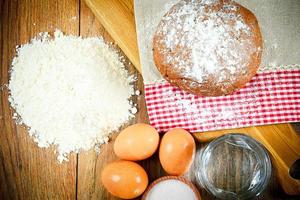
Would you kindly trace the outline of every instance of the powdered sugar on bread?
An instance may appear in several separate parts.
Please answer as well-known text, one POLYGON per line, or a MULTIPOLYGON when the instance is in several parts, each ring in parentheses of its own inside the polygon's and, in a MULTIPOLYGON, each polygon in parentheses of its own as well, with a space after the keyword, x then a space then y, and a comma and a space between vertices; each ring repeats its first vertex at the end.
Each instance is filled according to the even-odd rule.
MULTIPOLYGON (((252 24, 246 23, 244 17, 239 12, 241 7, 237 4, 231 1, 209 0, 183 0, 171 8, 171 9, 162 19, 157 29, 154 39, 154 54, 159 55, 160 59, 155 60, 156 64, 164 66, 166 69, 159 69, 163 67, 158 66, 159 71, 172 83, 173 75, 179 76, 190 83, 199 87, 199 85, 209 83, 218 87, 221 89, 225 83, 224 94, 230 93, 233 89, 227 91, 226 84, 238 82, 240 77, 249 73, 249 66, 253 61, 253 57, 258 58, 258 64, 260 61, 261 47, 255 42, 252 24)), ((253 68, 258 68, 257 62, 255 67, 253 68)))

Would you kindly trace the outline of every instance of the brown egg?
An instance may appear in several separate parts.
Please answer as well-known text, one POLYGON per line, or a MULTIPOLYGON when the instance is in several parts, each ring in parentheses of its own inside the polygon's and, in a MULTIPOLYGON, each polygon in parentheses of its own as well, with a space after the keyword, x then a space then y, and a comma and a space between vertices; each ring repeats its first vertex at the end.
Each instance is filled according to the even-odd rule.
POLYGON ((135 198, 139 196, 144 192, 147 187, 148 183, 148 177, 145 171, 141 166, 136 163, 129 161, 116 161, 107 165, 103 170, 101 174, 101 179, 104 186, 110 193, 117 197, 125 199, 130 199, 135 198))
POLYGON ((181 175, 188 171, 193 161, 195 155, 195 151, 196 147, 194 139, 189 132, 183 129, 178 128, 168 131, 162 138, 159 150, 159 157, 161 164, 163 168, 168 174, 175 175, 181 175))
POLYGON ((122 159, 127 160, 136 161, 145 159, 149 157, 154 154, 158 147, 159 141, 159 135, 155 128, 147 124, 139 123, 130 126, 124 129, 117 137, 114 144, 114 151, 117 156, 122 159))

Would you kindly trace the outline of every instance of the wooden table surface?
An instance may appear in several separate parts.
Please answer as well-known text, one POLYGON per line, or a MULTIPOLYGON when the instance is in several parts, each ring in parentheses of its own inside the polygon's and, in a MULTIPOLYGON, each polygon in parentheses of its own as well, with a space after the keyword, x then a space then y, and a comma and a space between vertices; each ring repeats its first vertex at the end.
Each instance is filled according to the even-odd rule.
MULTIPOLYGON (((12 119, 12 111, 7 100, 8 94, 7 88, 3 85, 8 83, 9 75, 9 67, 15 52, 16 45, 23 44, 27 42, 39 33, 47 31, 51 33, 57 28, 68 34, 87 36, 101 36, 108 42, 113 42, 111 38, 104 29, 82 0, 0 0, 0 67, 1 71, 0 80, 1 80, 0 113, 0 199, 95 199, 116 199, 107 193, 103 187, 100 180, 100 174, 102 169, 107 163, 117 159, 112 150, 113 143, 116 133, 114 133, 110 143, 102 146, 99 155, 93 151, 76 153, 71 154, 69 158, 69 162, 58 163, 54 152, 55 148, 44 149, 37 147, 36 143, 28 135, 25 127, 16 125, 12 119)), ((274 172, 269 186, 259 199, 296 199, 300 198, 285 195, 280 187, 274 172)), ((165 174, 158 161, 157 154, 141 163, 148 173, 150 181, 151 181, 165 174)), ((136 99, 138 103, 139 111, 136 116, 137 117, 129 123, 142 122, 148 122, 147 115, 143 95, 136 99)), ((126 64, 130 72, 138 75, 138 80, 135 87, 143 92, 143 85, 142 78, 136 71, 132 65, 126 64)), ((203 199, 216 199, 204 191, 201 190, 203 199)), ((199 149, 206 144, 198 144, 199 149)), ((192 173, 187 176, 193 179, 192 173)))

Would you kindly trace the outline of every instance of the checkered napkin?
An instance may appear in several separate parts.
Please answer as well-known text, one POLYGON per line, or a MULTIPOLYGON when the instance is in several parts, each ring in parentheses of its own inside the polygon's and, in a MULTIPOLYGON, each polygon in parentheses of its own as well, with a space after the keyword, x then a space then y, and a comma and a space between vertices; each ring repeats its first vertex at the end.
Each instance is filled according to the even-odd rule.
POLYGON ((216 97, 203 97, 190 94, 176 87, 172 86, 167 82, 154 83, 145 85, 145 95, 150 123, 160 131, 166 131, 172 128, 180 127, 188 130, 191 132, 200 132, 214 130, 227 129, 270 124, 296 122, 300 122, 300 69, 291 69, 272 72, 263 72, 258 74, 243 88, 231 95, 216 97))

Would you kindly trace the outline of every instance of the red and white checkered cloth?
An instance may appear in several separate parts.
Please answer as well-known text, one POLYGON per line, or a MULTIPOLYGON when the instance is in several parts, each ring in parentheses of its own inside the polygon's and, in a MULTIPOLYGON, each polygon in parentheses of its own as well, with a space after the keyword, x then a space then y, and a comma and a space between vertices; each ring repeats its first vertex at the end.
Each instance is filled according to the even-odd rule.
POLYGON ((258 74, 243 88, 231 95, 216 97, 203 97, 190 94, 175 87, 166 82, 145 85, 145 95, 149 118, 151 124, 160 131, 166 131, 172 128, 180 127, 193 132, 199 132, 224 129, 245 127, 250 126, 272 124, 281 123, 296 122, 300 121, 300 69, 293 69, 274 72, 264 72, 258 74))

